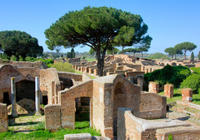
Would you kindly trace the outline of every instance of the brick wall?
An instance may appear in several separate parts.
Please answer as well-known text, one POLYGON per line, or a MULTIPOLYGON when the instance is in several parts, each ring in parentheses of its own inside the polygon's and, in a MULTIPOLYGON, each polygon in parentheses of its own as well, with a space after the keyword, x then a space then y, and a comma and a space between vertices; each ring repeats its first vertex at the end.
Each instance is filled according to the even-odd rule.
POLYGON ((139 114, 136 116, 138 117, 146 119, 153 119, 162 118, 166 117, 166 97, 162 96, 152 93, 142 93, 140 99, 139 110, 139 114))
POLYGON ((54 131, 60 128, 61 128, 61 106, 59 105, 46 105, 44 110, 45 116, 45 128, 51 131, 54 131))
MULTIPOLYGON (((62 127, 67 128, 69 128, 74 129, 75 125, 75 100, 76 98, 85 97, 90 97, 91 101, 91 104, 94 104, 92 103, 93 85, 93 80, 82 83, 81 84, 76 86, 69 89, 64 90, 59 92, 60 95, 61 93, 61 110, 62 114, 61 117, 61 121, 62 127)), ((92 109, 90 113, 92 113, 93 110, 92 109)))
POLYGON ((0 103, 0 132, 6 132, 8 129, 8 119, 7 108, 6 104, 4 104, 0 103))

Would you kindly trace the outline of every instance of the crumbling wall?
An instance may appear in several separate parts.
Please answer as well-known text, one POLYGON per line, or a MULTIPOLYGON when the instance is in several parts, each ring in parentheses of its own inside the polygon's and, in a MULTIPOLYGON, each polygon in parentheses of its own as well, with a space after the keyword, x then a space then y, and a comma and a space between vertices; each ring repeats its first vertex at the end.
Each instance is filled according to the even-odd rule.
POLYGON ((156 131, 156 134, 157 140, 169 140, 169 137, 172 137, 173 140, 199 140, 200 138, 200 128, 198 127, 177 127, 173 128, 169 128, 159 129, 156 131))
MULTIPOLYGON (((85 97, 90 97, 90 101, 91 107, 90 114, 94 114, 91 112, 93 112, 92 107, 93 103, 92 99, 93 93, 93 82, 92 80, 80 84, 69 89, 64 90, 59 92, 59 93, 61 97, 61 113, 62 111, 61 118, 61 123, 63 128, 69 128, 74 129, 75 125, 75 110, 76 112, 75 104, 75 100, 76 98, 85 97)), ((91 120, 93 119, 91 118, 90 118, 91 120)))
POLYGON ((15 78, 16 82, 24 79, 24 78, 13 66, 9 65, 2 65, 4 66, 0 66, 0 76, 1 74, 0 79, 0 102, 3 102, 3 95, 4 93, 8 93, 10 97, 10 88, 11 84, 10 81, 10 77, 17 77, 15 78))
POLYGON ((5 104, 0 103, 0 132, 6 132, 8 129, 8 118, 7 109, 7 105, 5 104))
POLYGON ((139 114, 137 116, 141 118, 148 119, 153 119, 162 118, 166 117, 166 97, 162 96, 152 93, 141 93, 140 101, 139 106, 139 114))
POLYGON ((59 129, 60 127, 61 129, 61 105, 46 105, 44 109, 45 117, 45 128, 51 131, 54 131, 59 129))
POLYGON ((78 82, 82 81, 82 75, 78 74, 76 74, 68 72, 58 72, 58 76, 63 78, 72 79, 75 81, 80 81, 78 82))
POLYGON ((136 122, 138 121, 133 121, 131 110, 132 109, 126 108, 119 108, 118 111, 118 120, 117 127, 118 125, 117 134, 117 140, 141 140, 141 138, 142 136, 140 131, 142 131, 141 125, 138 123, 136 122))
MULTIPOLYGON (((97 81, 93 81, 93 118, 92 123, 94 128, 97 128, 95 129, 100 130, 101 134, 105 136, 104 127, 105 129, 104 120, 104 110, 106 105, 104 103, 104 84, 100 83, 97 81)), ((107 105, 110 105, 108 101, 107 105)))
POLYGON ((44 95, 48 95, 48 104, 52 104, 53 103, 52 100, 53 93, 52 92, 52 81, 55 81, 56 87, 60 88, 58 87, 60 87, 60 83, 59 79, 58 74, 55 68, 50 68, 48 69, 44 69, 40 70, 40 90, 43 96, 44 95))

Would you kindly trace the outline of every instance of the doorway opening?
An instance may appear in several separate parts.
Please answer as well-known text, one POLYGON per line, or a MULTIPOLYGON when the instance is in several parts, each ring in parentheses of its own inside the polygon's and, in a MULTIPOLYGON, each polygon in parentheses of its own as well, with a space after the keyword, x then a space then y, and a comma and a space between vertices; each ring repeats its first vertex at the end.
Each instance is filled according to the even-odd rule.
POLYGON ((11 104, 10 98, 9 97, 9 93, 8 92, 4 92, 3 95, 3 103, 7 104, 7 106, 11 104))
POLYGON ((75 100, 76 106, 75 121, 90 121, 90 98, 88 97, 79 97, 81 98, 76 98, 75 100))

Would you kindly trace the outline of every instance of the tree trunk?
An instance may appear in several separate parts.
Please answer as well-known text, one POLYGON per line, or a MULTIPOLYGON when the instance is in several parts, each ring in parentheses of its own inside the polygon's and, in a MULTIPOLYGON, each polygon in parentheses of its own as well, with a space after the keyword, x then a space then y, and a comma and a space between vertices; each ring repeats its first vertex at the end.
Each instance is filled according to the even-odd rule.
POLYGON ((176 53, 175 55, 175 61, 176 59, 176 53))
POLYGON ((186 49, 184 52, 184 58, 186 61, 186 49))
POLYGON ((103 72, 104 68, 104 61, 106 50, 105 48, 102 52, 100 48, 99 46, 99 48, 96 52, 97 64, 97 72, 99 76, 103 76, 104 74, 104 70, 103 72))

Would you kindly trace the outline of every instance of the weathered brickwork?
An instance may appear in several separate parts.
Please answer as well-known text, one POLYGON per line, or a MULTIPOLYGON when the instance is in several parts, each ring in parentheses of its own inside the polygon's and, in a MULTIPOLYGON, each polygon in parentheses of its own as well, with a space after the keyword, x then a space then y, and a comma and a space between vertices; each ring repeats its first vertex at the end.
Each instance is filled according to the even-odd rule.
MULTIPOLYGON (((61 109, 62 115, 61 117, 62 127, 67 128, 69 128, 74 129, 75 125, 75 99, 77 98, 84 97, 88 97, 92 98, 93 88, 93 82, 91 81, 87 81, 89 82, 86 82, 66 90, 60 92, 59 94, 61 94, 61 109)), ((91 102, 90 100, 91 104, 92 104, 92 99, 91 102)), ((91 112, 89 113, 92 113, 92 109, 91 112)))
POLYGON ((174 93, 174 85, 172 84, 165 84, 164 87, 164 95, 168 98, 172 98, 174 93))
POLYGON ((145 119, 150 119, 165 118, 166 116, 166 97, 157 95, 158 94, 150 93, 142 93, 140 98, 140 102, 139 113, 138 115, 134 114, 138 117, 145 119))
POLYGON ((152 93, 159 93, 159 84, 156 82, 149 82, 149 92, 152 93))
POLYGON ((188 88, 185 88, 181 90, 182 96, 182 101, 191 102, 192 100, 192 96, 193 92, 192 94, 192 89, 188 88))
POLYGON ((8 118, 7 109, 7 105, 5 104, 0 103, 0 132, 6 132, 8 129, 8 118))
POLYGON ((156 140, 154 139, 161 140, 168 140, 168 136, 171 134, 173 136, 173 140, 199 140, 200 136, 200 127, 196 127, 192 126, 191 125, 178 120, 163 119, 155 120, 147 120, 139 118, 136 117, 132 114, 131 109, 125 108, 119 108, 118 111, 118 127, 117 140, 156 140))
POLYGON ((59 129, 60 127, 61 129, 61 106, 59 105, 48 105, 46 106, 45 107, 45 112, 44 110, 45 116, 45 128, 51 131, 54 131, 59 129))
POLYGON ((169 137, 172 137, 173 140, 199 140, 200 138, 200 128, 198 127, 177 127, 173 128, 169 128, 159 129, 156 131, 156 134, 157 140, 169 140, 169 137))

